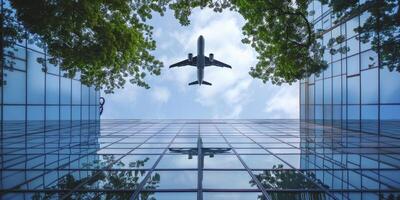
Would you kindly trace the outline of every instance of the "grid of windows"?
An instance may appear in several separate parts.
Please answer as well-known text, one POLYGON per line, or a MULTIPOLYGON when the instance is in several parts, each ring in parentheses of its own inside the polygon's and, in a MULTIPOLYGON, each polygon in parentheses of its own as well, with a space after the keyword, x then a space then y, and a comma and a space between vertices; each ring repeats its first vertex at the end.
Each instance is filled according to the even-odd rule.
POLYGON ((333 24, 334 17, 327 6, 323 6, 317 1, 313 1, 309 7, 309 11, 315 11, 313 16, 310 16, 310 20, 314 22, 314 27, 316 30, 321 29, 326 30, 321 43, 326 45, 329 40, 340 35, 345 36, 346 42, 340 45, 345 45, 351 49, 345 54, 339 54, 332 55, 326 50, 324 58, 328 63, 329 67, 319 76, 313 75, 307 79, 300 82, 300 89, 301 119, 307 120, 328 125, 367 132, 381 132, 386 130, 385 126, 400 119, 400 73, 395 71, 391 72, 387 69, 387 66, 380 66, 377 53, 371 49, 371 44, 361 42, 357 39, 358 35, 354 30, 368 18, 368 12, 365 12, 347 21, 340 24, 333 24))
POLYGON ((251 200, 258 199, 385 199, 392 195, 400 195, 400 179, 399 137, 371 134, 363 135, 358 132, 314 124, 302 124, 297 120, 103 120, 100 129, 98 124, 83 124, 79 126, 57 129, 57 127, 47 128, 45 132, 29 133, 15 136, 14 133, 24 131, 19 124, 10 124, 13 131, 6 132, 2 147, 1 187, 4 199, 26 199, 50 197, 55 198, 92 199, 96 198, 103 199, 231 199, 251 200), (177 149, 193 149, 192 153, 175 151, 177 149), (201 146, 204 154, 198 154, 193 151, 201 146), (20 141, 16 146, 14 141, 20 141))
MULTIPOLYGON (((1 77, 0 92, 0 116, 2 124, 6 121, 40 121, 43 123, 57 123, 62 120, 64 125, 66 121, 70 121, 71 124, 89 120, 99 120, 98 104, 99 98, 99 91, 96 91, 94 87, 90 87, 80 83, 80 74, 78 72, 74 78, 68 78, 65 73, 57 67, 48 62, 44 64, 39 64, 38 59, 48 59, 49 56, 44 49, 31 42, 33 36, 27 34, 28 39, 24 39, 13 46, 2 49, 1 77)), ((1 1, 1 10, 10 6, 8 1, 1 1)), ((31 128, 28 122, 26 123, 27 129, 31 128)), ((16 20, 7 18, 3 20, 16 20)))

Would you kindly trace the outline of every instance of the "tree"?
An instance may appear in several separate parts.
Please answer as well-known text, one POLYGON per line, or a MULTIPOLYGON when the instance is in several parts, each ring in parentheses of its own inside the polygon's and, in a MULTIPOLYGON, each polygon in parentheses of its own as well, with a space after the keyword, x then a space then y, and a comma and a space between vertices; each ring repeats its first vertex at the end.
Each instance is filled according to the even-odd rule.
MULTIPOLYGON (((149 53, 156 48, 155 43, 152 37, 152 27, 144 22, 152 17, 152 12, 163 14, 166 8, 163 1, 154 0, 138 1, 125 0, 111 1, 105 0, 83 1, 68 1, 58 0, 54 1, 38 0, 33 1, 17 0, 10 0, 12 6, 15 10, 15 15, 12 10, 4 7, 5 15, 5 21, 12 21, 15 16, 21 24, 9 22, 4 24, 6 32, 4 31, 5 45, 11 46, 21 39, 21 27, 31 34, 29 42, 35 43, 46 49, 51 57, 47 60, 52 64, 58 65, 66 71, 68 76, 72 77, 79 71, 82 75, 81 80, 84 84, 102 87, 110 92, 115 88, 119 88, 123 86, 129 76, 132 84, 148 88, 148 84, 144 80, 146 73, 158 75, 163 64, 149 53)), ((44 64, 46 60, 40 59, 40 63, 44 64)))
MULTIPOLYGON (((324 53, 329 51, 330 54, 345 53, 349 50, 348 46, 334 44, 344 44, 345 39, 343 35, 331 39, 327 45, 321 44, 320 39, 327 30, 315 30, 308 17, 315 12, 306 10, 311 0, 147 0, 132 0, 110 1, 105 0, 85 1, 54 1, 38 0, 34 2, 21 0, 10 0, 15 11, 17 18, 28 31, 34 34, 36 42, 41 41, 52 56, 49 62, 59 64, 71 76, 80 71, 82 75, 82 82, 106 88, 110 93, 115 88, 123 87, 126 78, 131 77, 130 82, 147 88, 149 87, 144 80, 146 73, 158 75, 163 64, 149 53, 156 48, 155 42, 152 37, 152 27, 145 22, 152 17, 153 12, 161 14, 168 8, 174 11, 176 17, 182 25, 188 25, 191 11, 196 8, 210 8, 217 12, 222 12, 227 9, 240 13, 245 19, 243 30, 244 37, 243 42, 252 46, 258 54, 258 63, 250 69, 250 75, 261 80, 265 83, 270 80, 273 84, 291 83, 314 74, 318 74, 328 67, 323 58, 324 53)), ((335 17, 334 25, 338 24, 363 12, 370 14, 365 23, 355 30, 361 35, 357 38, 364 43, 371 41, 373 50, 379 53, 380 66, 386 66, 391 70, 400 71, 400 19, 399 0, 366 0, 361 3, 357 0, 318 0, 325 4, 329 4, 335 17)), ((6 27, 4 33, 12 36, 4 38, 17 38, 18 31, 6 27)), ((8 42, 4 44, 13 44, 8 42)))
MULTIPOLYGON (((299 189, 320 190, 316 183, 323 187, 327 188, 328 187, 315 177, 315 174, 308 172, 305 174, 292 170, 283 169, 283 164, 274 165, 272 170, 265 170, 260 173, 255 175, 265 189, 299 189), (308 179, 305 177, 307 175, 308 179)), ((322 200, 326 199, 325 193, 322 191, 315 191, 313 192, 269 192, 270 195, 273 200, 293 200, 291 199, 303 200, 307 199, 314 200, 322 200)), ((256 184, 254 180, 250 180, 250 185, 255 186, 256 184)), ((259 199, 264 199, 261 195, 259 199)))
MULTIPOLYGON (((78 192, 69 194, 70 191, 79 187, 79 190, 89 190, 98 187, 105 190, 111 190, 128 189, 133 191, 140 185, 140 178, 145 176, 146 172, 142 168, 149 159, 148 157, 143 160, 138 160, 129 163, 129 170, 115 171, 104 169, 106 166, 110 168, 113 166, 119 167, 123 167, 126 165, 121 161, 116 161, 114 156, 103 155, 103 160, 96 160, 91 163, 84 164, 84 168, 89 169, 94 169, 103 170, 99 172, 94 171, 86 177, 81 179, 76 179, 73 175, 69 174, 61 178, 56 186, 50 187, 48 192, 42 193, 35 193, 32 199, 35 200, 44 200, 53 199, 57 197, 61 197, 68 196, 67 199, 80 199, 84 200, 97 199, 129 199, 132 194, 132 192, 86 192, 78 192), (55 192, 59 190, 62 192, 55 192)), ((156 189, 160 181, 160 176, 158 173, 154 173, 147 181, 143 189, 156 189)), ((142 192, 140 195, 141 199, 155 200, 152 196, 155 192, 142 192)))

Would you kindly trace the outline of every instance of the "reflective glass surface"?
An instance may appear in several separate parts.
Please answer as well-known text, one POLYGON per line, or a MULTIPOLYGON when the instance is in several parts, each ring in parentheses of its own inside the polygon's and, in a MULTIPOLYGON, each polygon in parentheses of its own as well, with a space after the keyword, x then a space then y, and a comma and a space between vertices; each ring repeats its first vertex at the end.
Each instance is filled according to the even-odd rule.
MULTIPOLYGON (((400 183, 400 139, 397 135, 400 125, 396 120, 384 125, 386 129, 379 134, 359 131, 354 131, 295 120, 112 120, 71 122, 67 121, 54 122, 34 120, 26 123, 19 121, 2 121, 3 128, 1 144, 1 190, 3 199, 153 199, 277 199, 366 199, 389 199, 393 196, 399 199, 400 183)), ((367 123, 367 130, 376 129, 377 123, 367 123)))

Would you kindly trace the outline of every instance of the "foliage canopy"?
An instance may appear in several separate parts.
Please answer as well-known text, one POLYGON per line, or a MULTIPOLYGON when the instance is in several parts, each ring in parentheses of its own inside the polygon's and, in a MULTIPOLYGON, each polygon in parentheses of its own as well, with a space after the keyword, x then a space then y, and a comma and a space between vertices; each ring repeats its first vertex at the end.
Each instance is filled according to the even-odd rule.
MULTIPOLYGON (((46 61, 58 65, 71 76, 81 73, 83 83, 105 89, 110 93, 116 88, 123 87, 129 76, 130 83, 147 88, 150 86, 144 80, 146 74, 159 75, 163 64, 150 53, 157 47, 152 36, 153 27, 146 23, 156 13, 163 15, 168 8, 174 12, 175 16, 182 25, 190 24, 189 16, 194 8, 210 8, 217 12, 222 12, 227 9, 240 13, 246 21, 242 29, 244 37, 242 42, 251 45, 258 54, 258 63, 250 69, 250 75, 265 82, 270 81, 274 84, 291 83, 315 73, 317 74, 328 67, 323 59, 324 53, 346 53, 350 48, 344 44, 344 35, 333 38, 325 46, 321 41, 323 34, 331 30, 317 30, 309 19, 315 12, 307 9, 311 0, 149 0, 121 0, 117 1, 101 0, 86 1, 40 0, 31 1, 19 0, 10 0, 12 6, 15 11, 4 9, 4 29, 2 33, 5 39, 4 46, 11 46, 26 35, 20 34, 24 28, 33 35, 33 41, 42 45, 52 57, 46 61), (10 22, 14 17, 22 24, 10 22)), ((354 30, 361 34, 356 38, 365 43, 370 42, 373 50, 380 53, 379 62, 390 69, 400 71, 400 9, 398 0, 366 0, 361 3, 357 0, 318 0, 323 4, 327 4, 332 8, 333 26, 338 26, 342 22, 364 12, 370 14, 363 24, 354 30)))

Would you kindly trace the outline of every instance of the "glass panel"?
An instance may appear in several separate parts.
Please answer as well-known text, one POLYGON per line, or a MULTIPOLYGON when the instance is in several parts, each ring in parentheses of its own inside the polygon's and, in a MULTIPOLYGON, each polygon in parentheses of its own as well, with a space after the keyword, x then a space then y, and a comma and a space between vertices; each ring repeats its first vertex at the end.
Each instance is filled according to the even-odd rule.
POLYGON ((25 120, 25 106, 3 106, 3 120, 7 121, 8 120, 25 120))
POLYGON ((378 57, 377 53, 372 50, 368 50, 370 51, 364 52, 361 55, 361 69, 365 69, 377 67, 378 65, 378 57))
POLYGON ((237 155, 213 155, 215 156, 211 158, 207 156, 205 157, 204 158, 204 167, 206 168, 210 168, 214 169, 219 168, 240 169, 243 169, 244 167, 236 156, 237 155))
POLYGON ((28 103, 33 104, 43 104, 44 102, 45 94, 45 73, 42 71, 45 67, 38 63, 37 59, 44 59, 44 55, 29 50, 28 53, 28 64, 27 75, 28 75, 27 79, 28 83, 27 82, 28 89, 27 93, 28 97, 28 103))
POLYGON ((373 104, 378 103, 378 69, 376 68, 374 69, 373 69, 362 71, 361 76, 361 103, 364 104, 373 104))
MULTIPOLYGON (((158 200, 196 200, 197 198, 197 193, 191 192, 157 192, 153 194, 150 194, 149 198, 143 198, 141 199, 146 199, 153 200, 151 199, 158 200)), ((144 196, 146 196, 148 195, 146 192, 144 196)))
POLYGON ((4 56, 4 67, 13 69, 17 69, 25 71, 26 69, 26 64, 25 60, 20 59, 12 57, 4 56))
POLYGON ((46 77, 46 103, 49 104, 59 104, 59 76, 51 75, 52 74, 47 74, 46 77))
POLYGON ((351 56, 355 54, 359 53, 359 40, 355 39, 357 38, 355 37, 352 38, 346 41, 346 45, 349 51, 347 52, 347 56, 351 56))
POLYGON ((160 161, 156 168, 158 169, 173 168, 197 168, 197 156, 194 156, 190 158, 189 157, 188 155, 164 155, 160 161))
POLYGON ((359 54, 356 55, 348 58, 347 59, 347 75, 352 75, 359 74, 359 54))
POLYGON ((342 91, 341 84, 341 78, 340 76, 338 77, 334 77, 332 81, 333 81, 333 86, 332 84, 333 91, 332 89, 333 104, 341 104, 341 89, 342 91))
POLYGON ((290 167, 276 157, 272 155, 241 155, 241 157, 248 167, 252 169, 270 169, 278 167, 282 165, 282 168, 288 169, 290 167))
POLYGON ((153 172, 153 176, 155 176, 155 174, 159 174, 160 180, 158 189, 192 189, 197 188, 197 171, 155 171, 157 172, 153 172))
POLYGON ((315 103, 318 104, 322 104, 323 102, 323 82, 321 81, 316 81, 315 86, 315 103))
POLYGON ((122 158, 119 163, 121 164, 117 165, 115 165, 111 168, 116 169, 129 169, 136 168, 134 169, 145 168, 152 168, 159 156, 157 155, 129 155, 122 157, 122 158))
POLYGON ((360 80, 359 82, 360 77, 359 76, 355 76, 347 79, 348 88, 347 95, 348 93, 347 101, 348 99, 348 104, 360 104, 360 80))
POLYGON ((203 188, 224 189, 246 189, 257 188, 257 187, 252 181, 252 179, 250 175, 249 175, 247 171, 204 171, 203 184, 203 188))
POLYGON ((358 17, 355 17, 350 20, 346 22, 347 38, 350 38, 356 35, 356 33, 354 29, 358 27, 359 25, 359 21, 358 17))
POLYGON ((63 120, 71 120, 71 107, 69 106, 61 106, 61 108, 60 115, 61 113, 60 119, 63 120))
POLYGON ((261 192, 207 192, 203 193, 203 198, 207 200, 250 200, 264 199, 264 198, 261 192))
POLYGON ((324 79, 324 104, 332 104, 332 79, 330 78, 328 79, 324 79))
POLYGON ((380 92, 381 100, 380 98, 381 103, 400 103, 400 73, 395 71, 391 72, 386 68, 388 67, 383 67, 380 72, 380 77, 381 75, 380 82, 380 92))
POLYGON ((4 69, 4 73, 6 74, 5 79, 6 83, 4 87, 3 93, 3 100, 5 104, 25 104, 25 99, 26 95, 25 84, 26 79, 25 74, 24 72, 16 71, 17 70, 11 71, 4 69))
POLYGON ((339 61, 332 63, 333 76, 336 76, 341 74, 341 62, 339 59, 339 61))
POLYGON ((59 107, 57 106, 47 106, 46 109, 46 120, 59 120, 59 107))
POLYGON ((77 105, 81 103, 81 85, 79 81, 73 80, 72 81, 72 104, 73 104, 77 105))
POLYGON ((66 77, 61 77, 61 85, 60 96, 61 104, 71 104, 71 79, 65 78, 66 77))
POLYGON ((27 119, 30 120, 44 120, 45 115, 44 114, 44 106, 28 106, 27 113, 27 119))

